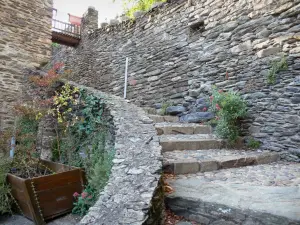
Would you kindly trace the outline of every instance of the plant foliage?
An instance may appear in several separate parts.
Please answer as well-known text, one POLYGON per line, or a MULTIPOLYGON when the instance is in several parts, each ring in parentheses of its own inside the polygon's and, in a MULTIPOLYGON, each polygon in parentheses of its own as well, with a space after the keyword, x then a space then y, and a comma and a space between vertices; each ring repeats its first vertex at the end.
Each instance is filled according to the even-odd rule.
POLYGON ((256 149, 260 148, 261 144, 260 141, 256 140, 252 137, 251 137, 248 142, 247 144, 247 148, 248 147, 251 149, 256 149))
POLYGON ((167 0, 123 0, 123 5, 126 15, 130 17, 130 18, 134 18, 134 12, 139 11, 145 11, 149 10, 154 3, 159 2, 164 2, 167 0))
POLYGON ((245 117, 247 113, 247 107, 246 103, 238 93, 233 91, 224 92, 213 87, 213 92, 210 98, 211 107, 210 108, 216 115, 217 126, 216 127, 216 132, 219 137, 227 139, 232 143, 236 141, 240 132, 238 121, 245 117))
POLYGON ((279 61, 273 61, 271 64, 271 68, 268 73, 267 78, 267 80, 268 84, 273 85, 276 83, 277 77, 278 72, 283 71, 288 69, 288 65, 285 57, 281 57, 283 58, 279 61))

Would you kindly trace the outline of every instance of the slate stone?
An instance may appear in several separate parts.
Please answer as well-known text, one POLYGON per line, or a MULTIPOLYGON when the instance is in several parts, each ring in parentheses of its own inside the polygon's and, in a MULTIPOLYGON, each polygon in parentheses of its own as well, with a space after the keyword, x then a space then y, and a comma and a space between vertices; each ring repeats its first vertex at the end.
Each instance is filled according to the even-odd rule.
POLYGON ((180 121, 183 122, 194 123, 198 123, 200 122, 209 120, 214 118, 214 114, 210 112, 194 112, 196 113, 192 113, 182 116, 181 118, 180 116, 180 121))
POLYGON ((300 102, 300 97, 292 97, 291 100, 293 104, 299 104, 300 102))
POLYGON ((166 113, 170 115, 177 115, 186 111, 186 108, 182 106, 171 106, 166 109, 166 113))

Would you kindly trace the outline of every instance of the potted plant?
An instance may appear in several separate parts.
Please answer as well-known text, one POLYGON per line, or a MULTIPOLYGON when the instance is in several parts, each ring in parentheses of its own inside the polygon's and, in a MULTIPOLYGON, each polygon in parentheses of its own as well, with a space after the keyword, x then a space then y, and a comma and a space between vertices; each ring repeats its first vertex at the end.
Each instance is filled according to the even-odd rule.
MULTIPOLYGON (((65 165, 58 163, 40 159, 40 154, 36 148, 37 140, 38 122, 37 118, 33 116, 36 113, 30 112, 30 108, 23 109, 23 116, 19 118, 14 132, 6 131, 11 135, 1 135, 2 140, 6 139, 5 143, 11 143, 10 150, 10 157, 6 157, 5 164, 6 171, 1 171, 1 176, 7 171, 7 183, 6 188, 10 189, 6 192, 1 192, 0 197, 11 198, 10 203, 14 202, 23 215, 37 224, 45 224, 45 221, 72 211, 74 202, 73 195, 76 191, 80 193, 84 190, 85 180, 85 176, 84 171, 80 168, 65 165)), ((10 205, 6 204, 6 211, 9 212, 10 205)), ((2 147, 6 146, 2 142, 2 147)), ((4 161, 4 156, 0 161, 4 161)))
POLYGON ((66 166, 62 164, 52 162, 43 160, 39 160, 36 164, 34 177, 24 176, 25 174, 12 168, 10 173, 7 176, 7 180, 11 187, 11 193, 24 216, 38 224, 45 224, 46 220, 54 218, 72 211, 73 207, 73 193, 77 192, 81 193, 84 188, 84 172, 79 168, 66 166))

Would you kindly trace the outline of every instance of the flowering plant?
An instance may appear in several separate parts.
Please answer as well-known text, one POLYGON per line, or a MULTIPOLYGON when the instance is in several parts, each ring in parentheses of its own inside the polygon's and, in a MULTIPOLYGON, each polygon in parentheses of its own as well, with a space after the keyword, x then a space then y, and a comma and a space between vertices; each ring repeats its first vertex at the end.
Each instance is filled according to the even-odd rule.
POLYGON ((98 195, 94 194, 97 192, 94 189, 89 186, 87 186, 85 190, 80 194, 76 192, 73 194, 74 200, 75 198, 74 207, 71 213, 77 214, 81 216, 83 216, 87 213, 89 208, 92 206, 93 206, 96 201, 96 196, 98 195))
POLYGON ((239 134, 238 120, 244 118, 247 113, 247 106, 245 101, 237 92, 231 91, 225 92, 222 90, 217 90, 214 86, 212 96, 210 96, 210 105, 211 103, 210 109, 215 113, 216 117, 215 121, 217 121, 216 134, 222 138, 229 139, 230 142, 235 142, 239 134))

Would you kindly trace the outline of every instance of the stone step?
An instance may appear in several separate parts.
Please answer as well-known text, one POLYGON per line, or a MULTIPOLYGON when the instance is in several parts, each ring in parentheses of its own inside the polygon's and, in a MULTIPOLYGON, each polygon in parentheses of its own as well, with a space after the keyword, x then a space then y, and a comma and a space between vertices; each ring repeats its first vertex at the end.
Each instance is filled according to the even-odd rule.
POLYGON ((158 135, 169 134, 211 134, 212 130, 211 126, 196 124, 189 123, 191 124, 183 123, 169 123, 163 122, 165 123, 158 123, 155 125, 158 135))
POLYGON ((251 165, 265 164, 277 161, 280 159, 280 155, 278 153, 274 153, 266 151, 264 152, 245 150, 239 150, 217 149, 212 149, 208 150, 197 150, 179 151, 165 152, 163 155, 164 161, 163 163, 165 172, 176 174, 183 174, 203 172, 218 170, 223 169, 241 167, 251 165))
POLYGON ((225 142, 220 139, 217 139, 214 135, 210 134, 203 134, 185 135, 179 134, 177 135, 163 135, 159 136, 160 138, 160 144, 162 147, 162 151, 164 152, 168 151, 181 150, 195 150, 214 149, 219 149, 223 147, 225 142))
POLYGON ((152 119, 154 123, 170 122, 179 122, 179 117, 175 116, 168 116, 152 115, 148 115, 150 119, 152 119))
POLYGON ((192 220, 204 225, 295 225, 300 224, 300 164, 279 162, 281 163, 276 163, 221 170, 209 172, 185 175, 179 175, 173 180, 166 180, 175 191, 171 194, 167 195, 165 201, 168 207, 176 214, 184 217, 188 220, 192 220))

